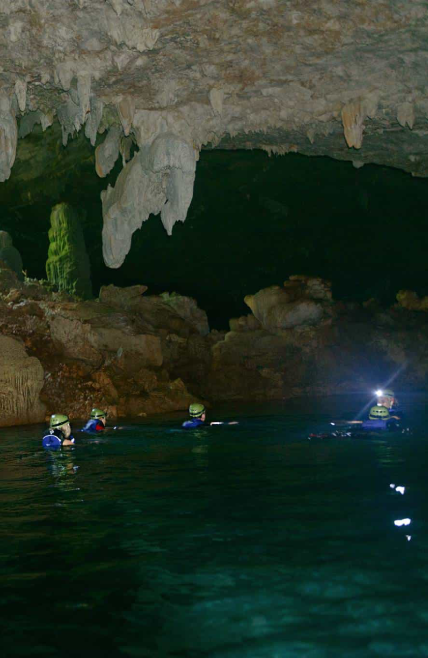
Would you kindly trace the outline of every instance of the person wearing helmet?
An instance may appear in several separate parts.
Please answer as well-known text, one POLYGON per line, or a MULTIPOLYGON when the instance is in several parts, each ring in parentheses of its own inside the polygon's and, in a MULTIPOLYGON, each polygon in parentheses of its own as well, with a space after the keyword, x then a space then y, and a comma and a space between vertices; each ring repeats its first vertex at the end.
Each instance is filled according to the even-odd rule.
POLYGON ((59 448, 62 446, 66 446, 73 445, 75 441, 71 434, 71 427, 69 417, 64 414, 54 414, 50 416, 49 433, 44 436, 42 440, 42 444, 44 448, 59 448))
POLYGON ((403 413, 398 407, 398 401, 395 395, 393 390, 389 389, 381 389, 376 391, 377 400, 377 404, 385 407, 388 409, 391 416, 396 419, 399 420, 403 418, 403 413))
MULTIPOLYGON (((190 420, 186 421, 181 426, 186 429, 193 429, 205 425, 206 417, 206 410, 204 405, 200 403, 192 403, 189 407, 189 412, 190 420)), ((233 425, 238 424, 237 420, 225 423, 221 421, 213 421, 208 424, 211 425, 224 425, 222 424, 233 425)))
POLYGON ((90 418, 86 424, 81 431, 90 434, 98 434, 105 431, 106 421, 106 413, 98 408, 93 408, 90 415, 90 418))
POLYGON ((396 406, 396 402, 394 392, 390 389, 380 389, 376 391, 377 401, 377 405, 385 406, 388 410, 396 406))
POLYGON ((183 428, 188 429, 193 429, 204 425, 206 418, 206 410, 204 405, 199 403, 192 403, 189 407, 189 412, 190 420, 185 421, 182 425, 183 428))
POLYGON ((375 431, 394 430, 398 428, 397 419, 396 417, 391 415, 387 407, 383 405, 375 405, 370 410, 368 420, 362 421, 361 428, 365 431, 375 431))

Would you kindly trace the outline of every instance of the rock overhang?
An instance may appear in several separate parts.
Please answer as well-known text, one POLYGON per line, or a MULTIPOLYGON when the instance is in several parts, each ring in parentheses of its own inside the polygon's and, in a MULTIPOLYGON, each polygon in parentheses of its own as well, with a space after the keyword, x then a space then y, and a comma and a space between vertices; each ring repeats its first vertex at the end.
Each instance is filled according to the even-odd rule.
POLYGON ((160 213, 168 233, 176 221, 184 221, 192 196, 195 165, 201 148, 261 148, 271 153, 299 152, 308 155, 326 155, 353 162, 356 168, 370 162, 397 167, 418 176, 428 176, 428 88, 425 84, 425 62, 428 55, 428 9, 422 0, 398 0, 376 3, 332 0, 301 2, 297 0, 220 0, 214 4, 205 0, 27 0, 0 0, 0 58, 0 180, 7 180, 15 160, 18 118, 22 138, 39 122, 46 131, 56 118, 62 125, 63 143, 82 128, 93 146, 100 131, 112 143, 106 156, 97 159, 97 173, 108 172, 121 152, 127 184, 106 191, 103 198, 104 230, 104 253, 108 266, 119 267, 129 249, 132 233, 151 212, 160 213), (142 186, 147 208, 142 212, 137 199, 142 186), (153 166, 155 149, 161 153, 161 166, 153 166), (121 245, 118 253, 110 248, 117 239, 121 245))

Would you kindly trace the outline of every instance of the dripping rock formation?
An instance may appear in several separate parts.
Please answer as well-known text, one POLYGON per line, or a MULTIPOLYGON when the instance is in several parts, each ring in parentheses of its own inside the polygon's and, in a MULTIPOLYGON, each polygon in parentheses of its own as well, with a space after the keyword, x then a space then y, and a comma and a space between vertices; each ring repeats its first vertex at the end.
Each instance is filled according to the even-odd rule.
POLYGON ((261 148, 270 153, 299 152, 310 155, 325 155, 352 161, 357 168, 369 162, 395 166, 418 176, 428 176, 428 94, 425 82, 425 68, 428 10, 424 0, 337 1, 221 0, 215 3, 199 0, 0 0, 0 182, 9 178, 14 163, 18 136, 23 139, 39 124, 44 132, 59 121, 64 145, 81 129, 96 151, 96 172, 105 178, 121 154, 123 167, 116 184, 103 192, 103 248, 106 265, 119 268, 129 250, 133 233, 151 213, 159 213, 166 230, 170 233, 175 222, 184 221, 192 197, 196 163, 201 148, 261 148))

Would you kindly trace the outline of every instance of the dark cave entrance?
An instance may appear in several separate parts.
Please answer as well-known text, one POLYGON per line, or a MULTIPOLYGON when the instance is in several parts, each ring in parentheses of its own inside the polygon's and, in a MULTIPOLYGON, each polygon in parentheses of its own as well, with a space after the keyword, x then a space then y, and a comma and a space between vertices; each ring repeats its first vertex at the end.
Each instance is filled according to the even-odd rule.
POLYGON ((356 170, 349 162, 336 161, 326 157, 307 157, 299 154, 271 157, 261 151, 202 151, 197 168, 194 196, 186 222, 175 226, 171 237, 167 236, 158 217, 151 217, 133 237, 131 252, 120 270, 111 270, 103 264, 101 248, 102 222, 100 192, 114 182, 121 168, 119 163, 107 179, 99 179, 95 173, 93 149, 81 134, 64 149, 52 135, 43 153, 46 134, 37 131, 19 142, 17 161, 9 181, 0 185, 0 228, 10 232, 23 258, 24 268, 30 277, 45 278, 50 208, 60 201, 67 201, 82 212, 82 224, 91 264, 93 289, 96 296, 101 285, 111 283, 122 286, 145 283, 153 295, 167 290, 195 297, 199 305, 207 311, 212 328, 226 328, 228 319, 249 312, 243 300, 245 296, 267 286, 281 284, 291 274, 317 275, 332 280, 334 298, 361 301, 374 297, 384 304, 393 304, 398 289, 411 288, 421 294, 428 294, 426 217, 428 204, 428 182, 397 170, 373 165, 356 170), (39 157, 27 157, 27 149, 39 157))

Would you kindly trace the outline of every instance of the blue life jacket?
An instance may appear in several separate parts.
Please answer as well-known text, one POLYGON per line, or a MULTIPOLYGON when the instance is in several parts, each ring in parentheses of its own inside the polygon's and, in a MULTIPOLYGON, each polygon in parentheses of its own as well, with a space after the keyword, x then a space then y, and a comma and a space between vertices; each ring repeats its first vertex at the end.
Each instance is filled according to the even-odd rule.
POLYGON ((380 431, 388 429, 388 421, 381 419, 375 419, 371 420, 370 419, 363 421, 361 426, 363 430, 370 431, 380 431))
MULTIPOLYGON (((64 436, 60 430, 50 430, 49 434, 45 435, 42 439, 42 445, 44 448, 57 449, 61 447, 64 436)), ((74 439, 70 434, 69 440, 74 444, 74 439)))
POLYGON ((97 434, 101 432, 105 429, 104 425, 96 419, 90 419, 80 431, 85 432, 91 434, 97 434))
POLYGON ((192 429, 205 425, 205 422, 203 421, 199 418, 192 418, 192 419, 185 421, 182 425, 183 428, 188 429, 192 429))

